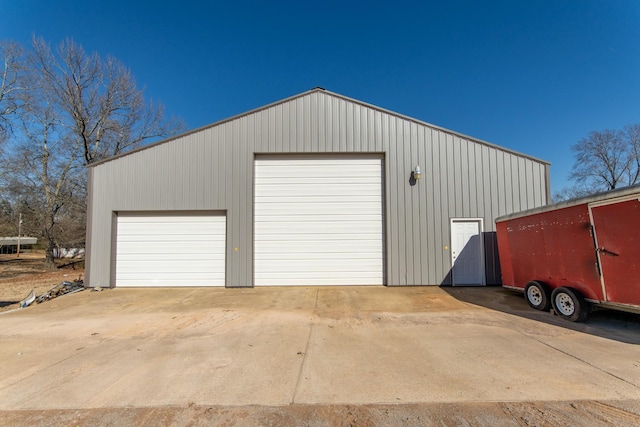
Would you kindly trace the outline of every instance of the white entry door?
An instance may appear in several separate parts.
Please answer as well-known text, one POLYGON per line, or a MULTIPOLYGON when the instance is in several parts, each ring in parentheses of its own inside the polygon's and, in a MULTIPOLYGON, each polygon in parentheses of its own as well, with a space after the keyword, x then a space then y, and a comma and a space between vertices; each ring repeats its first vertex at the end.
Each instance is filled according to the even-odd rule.
POLYGON ((477 219, 451 219, 451 245, 452 267, 452 283, 454 286, 459 285, 472 285, 481 286, 485 285, 482 233, 483 229, 482 219, 477 219))

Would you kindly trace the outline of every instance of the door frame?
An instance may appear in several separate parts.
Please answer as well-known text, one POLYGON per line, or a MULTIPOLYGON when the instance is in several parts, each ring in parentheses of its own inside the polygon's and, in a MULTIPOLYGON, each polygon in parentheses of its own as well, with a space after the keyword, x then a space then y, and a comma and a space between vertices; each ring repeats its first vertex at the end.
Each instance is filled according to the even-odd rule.
POLYGON ((461 218, 450 218, 450 243, 451 281, 451 286, 486 286, 486 273, 484 249, 484 218, 467 218, 463 217, 461 218), (473 222, 478 224, 478 231, 480 250, 480 260, 481 280, 480 284, 472 285, 467 284, 461 285, 456 285, 455 280, 453 249, 452 245, 454 240, 453 231, 453 227, 454 223, 463 223, 465 222, 473 222))

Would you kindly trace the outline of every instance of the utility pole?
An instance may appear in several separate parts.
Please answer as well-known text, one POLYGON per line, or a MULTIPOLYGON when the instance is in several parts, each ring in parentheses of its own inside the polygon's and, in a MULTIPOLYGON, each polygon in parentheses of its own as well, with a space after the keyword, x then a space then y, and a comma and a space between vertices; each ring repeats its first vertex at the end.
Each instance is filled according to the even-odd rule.
POLYGON ((21 235, 22 219, 22 215, 20 212, 19 217, 19 221, 18 236, 17 253, 17 257, 19 257, 20 253, 21 239, 21 235))

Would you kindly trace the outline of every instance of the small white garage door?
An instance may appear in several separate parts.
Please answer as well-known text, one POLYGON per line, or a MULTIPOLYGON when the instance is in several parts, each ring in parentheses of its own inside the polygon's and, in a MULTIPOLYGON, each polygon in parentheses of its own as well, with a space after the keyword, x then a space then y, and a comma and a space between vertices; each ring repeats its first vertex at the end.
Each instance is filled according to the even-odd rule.
POLYGON ((266 285, 384 285, 383 268, 382 163, 382 158, 329 158, 325 157, 281 158, 256 158, 255 169, 254 282, 256 286, 266 285))
POLYGON ((119 213, 117 220, 116 287, 225 286, 225 254, 226 218, 222 215, 174 215, 139 213, 119 213))

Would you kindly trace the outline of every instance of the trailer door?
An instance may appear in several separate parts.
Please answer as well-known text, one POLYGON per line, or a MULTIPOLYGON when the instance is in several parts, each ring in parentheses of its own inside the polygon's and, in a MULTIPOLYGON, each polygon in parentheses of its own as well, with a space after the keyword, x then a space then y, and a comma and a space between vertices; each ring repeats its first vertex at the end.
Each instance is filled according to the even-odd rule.
POLYGON ((589 204, 595 235, 595 240, 602 273, 603 288, 607 301, 616 303, 640 305, 640 257, 637 250, 640 245, 640 203, 636 194, 635 198, 622 200, 589 204))

